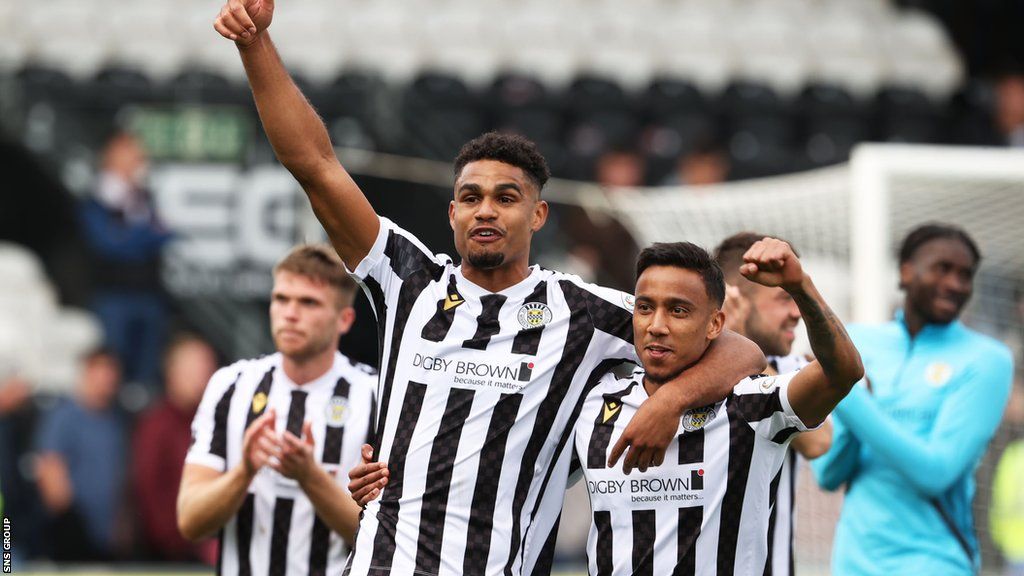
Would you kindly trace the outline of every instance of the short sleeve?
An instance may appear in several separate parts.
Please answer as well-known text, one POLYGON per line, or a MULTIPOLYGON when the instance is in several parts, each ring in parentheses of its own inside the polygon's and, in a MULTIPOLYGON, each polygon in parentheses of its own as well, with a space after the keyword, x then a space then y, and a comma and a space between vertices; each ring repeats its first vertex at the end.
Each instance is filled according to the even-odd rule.
POLYGON ((774 376, 758 376, 746 378, 735 387, 733 395, 729 400, 737 414, 750 424, 756 433, 778 444, 786 443, 796 433, 810 430, 795 413, 788 398, 788 389, 791 382, 798 372, 774 376))
POLYGON ((220 471, 226 471, 227 453, 227 428, 231 402, 235 390, 239 372, 236 367, 226 367, 217 371, 209 382, 193 420, 191 428, 192 440, 184 462, 191 464, 198 464, 220 471))

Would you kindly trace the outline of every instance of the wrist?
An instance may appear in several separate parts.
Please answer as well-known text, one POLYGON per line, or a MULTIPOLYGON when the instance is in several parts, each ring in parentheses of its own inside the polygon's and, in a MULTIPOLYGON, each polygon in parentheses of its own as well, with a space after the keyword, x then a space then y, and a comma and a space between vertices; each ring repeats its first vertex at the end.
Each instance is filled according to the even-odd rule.
POLYGON ((812 279, 808 274, 804 273, 799 281, 792 284, 784 285, 783 288, 786 292, 794 296, 812 293, 814 289, 814 285, 812 279))
POLYGON ((256 48, 264 43, 266 35, 266 30, 255 33, 246 38, 240 37, 234 41, 239 51, 248 51, 256 48))
POLYGON ((299 485, 301 489, 308 492, 309 488, 322 480, 322 476, 326 474, 326 471, 319 467, 314 465, 311 469, 300 471, 294 478, 299 485))

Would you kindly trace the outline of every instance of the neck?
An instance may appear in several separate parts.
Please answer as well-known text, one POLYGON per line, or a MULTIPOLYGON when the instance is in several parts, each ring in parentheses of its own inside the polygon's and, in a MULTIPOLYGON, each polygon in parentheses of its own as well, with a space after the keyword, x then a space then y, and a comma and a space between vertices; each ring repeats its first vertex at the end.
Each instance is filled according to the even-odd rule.
POLYGON ((334 352, 337 348, 337 341, 334 347, 329 347, 324 351, 308 358, 297 358, 283 355, 282 367, 286 376, 295 384, 303 385, 319 378, 328 372, 334 364, 334 352))
POLYGON ((521 282, 531 274, 528 263, 524 261, 491 269, 481 269, 473 267, 465 258, 462 264, 462 274, 466 279, 491 292, 498 292, 521 282))
POLYGON ((913 337, 920 332, 927 323, 923 316, 918 313, 914 308, 911 302, 908 299, 904 304, 903 312, 904 316, 904 323, 910 336, 913 337))
POLYGON ((646 392, 648 396, 653 396, 662 385, 652 382, 649 378, 645 376, 642 383, 646 392))

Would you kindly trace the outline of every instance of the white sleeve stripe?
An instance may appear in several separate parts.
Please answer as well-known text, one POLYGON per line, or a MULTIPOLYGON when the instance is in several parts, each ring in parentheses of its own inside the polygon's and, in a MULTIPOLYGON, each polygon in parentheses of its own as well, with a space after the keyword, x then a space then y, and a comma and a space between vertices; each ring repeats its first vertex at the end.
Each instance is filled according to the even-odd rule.
POLYGON ((211 468, 224 473, 226 467, 226 463, 224 459, 218 456, 209 453, 195 452, 191 452, 186 455, 185 462, 188 464, 196 464, 211 468))

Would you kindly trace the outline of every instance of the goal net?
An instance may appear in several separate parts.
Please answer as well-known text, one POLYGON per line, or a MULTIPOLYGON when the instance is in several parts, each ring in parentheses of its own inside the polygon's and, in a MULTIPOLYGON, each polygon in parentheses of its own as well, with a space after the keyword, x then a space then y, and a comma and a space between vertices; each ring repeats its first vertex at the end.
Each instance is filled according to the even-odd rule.
MULTIPOLYGON (((930 221, 952 222, 966 229, 979 243, 984 259, 976 278, 975 294, 963 317, 967 325, 1009 343, 1019 363, 1024 309, 1024 152, 996 149, 893 145, 866 145, 858 148, 849 164, 794 175, 696 188, 672 188, 573 192, 574 201, 621 220, 641 245, 657 241, 688 240, 712 249, 722 238, 745 229, 783 237, 797 247, 824 295, 846 321, 877 322, 890 318, 899 300, 895 257, 899 241, 913 226, 930 221)), ((797 561, 807 574, 826 573, 842 495, 824 493, 817 489, 808 468, 801 471, 798 500, 797 561)), ((986 570, 1001 563, 988 532, 988 514, 994 465, 1009 441, 1021 438, 1024 428, 1015 398, 977 474, 975 517, 986 570)))

